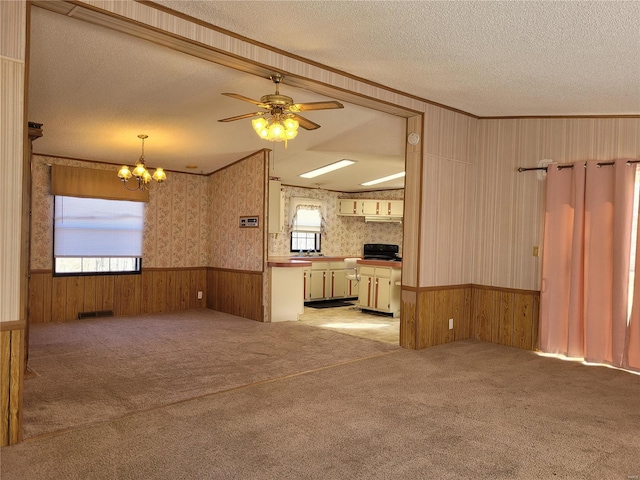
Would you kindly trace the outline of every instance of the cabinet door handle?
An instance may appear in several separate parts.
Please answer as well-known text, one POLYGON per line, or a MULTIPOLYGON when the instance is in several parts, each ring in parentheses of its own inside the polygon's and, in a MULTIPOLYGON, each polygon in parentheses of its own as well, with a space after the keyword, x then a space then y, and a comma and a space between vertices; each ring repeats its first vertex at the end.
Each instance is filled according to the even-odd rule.
POLYGON ((323 271, 323 298, 326 298, 326 271, 323 271))
POLYGON ((331 297, 334 297, 335 295, 335 290, 334 286, 335 278, 335 272, 331 272, 331 297))
POLYGON ((379 290, 378 285, 378 280, 376 277, 375 284, 375 308, 378 308, 378 294, 379 290))

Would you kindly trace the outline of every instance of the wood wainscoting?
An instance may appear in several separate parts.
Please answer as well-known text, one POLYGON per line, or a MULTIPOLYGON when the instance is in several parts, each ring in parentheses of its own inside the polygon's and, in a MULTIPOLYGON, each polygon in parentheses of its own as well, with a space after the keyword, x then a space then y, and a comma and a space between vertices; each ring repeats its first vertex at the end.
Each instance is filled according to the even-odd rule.
POLYGON ((474 285, 472 297, 473 301, 471 324, 473 338, 480 340, 528 350, 537 350, 540 295, 539 291, 509 289, 474 285))
POLYGON ((24 371, 25 326, 27 322, 21 321, 0 322, 0 422, 1 427, 0 436, 0 446, 12 445, 20 442, 22 435, 21 420, 24 371))
POLYGON ((530 350, 536 350, 538 336, 539 292, 474 285, 458 285, 454 286, 414 288, 403 286, 402 297, 402 309, 400 331, 400 346, 411 349, 420 349, 466 339, 475 339, 530 350), (449 319, 453 319, 453 328, 449 329, 449 319))
POLYGON ((77 319, 80 312, 112 311, 115 316, 165 312, 202 308, 206 307, 206 268, 202 268, 146 269, 140 274, 53 277, 51 271, 41 271, 31 272, 29 284, 29 309, 28 318, 30 323, 64 322, 77 319), (203 299, 198 299, 198 291, 203 292, 203 299))
POLYGON ((207 271, 207 300, 206 307, 214 310, 231 314, 256 321, 264 321, 263 294, 263 272, 255 271, 244 271, 224 269, 209 267, 207 271))

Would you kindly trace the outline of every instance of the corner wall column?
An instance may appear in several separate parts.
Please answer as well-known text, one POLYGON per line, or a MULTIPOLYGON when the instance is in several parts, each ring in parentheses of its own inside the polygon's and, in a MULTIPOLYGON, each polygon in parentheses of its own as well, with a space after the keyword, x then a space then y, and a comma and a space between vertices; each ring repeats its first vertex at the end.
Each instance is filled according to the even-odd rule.
POLYGON ((24 374, 24 334, 26 314, 26 275, 23 242, 25 216, 29 213, 24 210, 24 184, 23 165, 25 160, 24 151, 27 135, 25 120, 25 98, 28 6, 26 0, 7 2, 0 2, 0 125, 0 190, 2 197, 0 204, 0 398, 0 445, 10 445, 20 442, 22 433, 22 390, 24 374))

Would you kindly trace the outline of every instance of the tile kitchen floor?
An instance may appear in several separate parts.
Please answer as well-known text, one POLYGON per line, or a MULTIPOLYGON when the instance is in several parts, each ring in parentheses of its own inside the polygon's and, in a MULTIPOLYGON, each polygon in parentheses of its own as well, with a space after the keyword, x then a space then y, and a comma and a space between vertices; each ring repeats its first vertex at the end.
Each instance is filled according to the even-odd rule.
POLYGON ((363 312, 353 306, 318 309, 304 307, 304 313, 299 317, 299 322, 309 325, 339 331, 351 335, 398 345, 399 341, 399 318, 363 312))

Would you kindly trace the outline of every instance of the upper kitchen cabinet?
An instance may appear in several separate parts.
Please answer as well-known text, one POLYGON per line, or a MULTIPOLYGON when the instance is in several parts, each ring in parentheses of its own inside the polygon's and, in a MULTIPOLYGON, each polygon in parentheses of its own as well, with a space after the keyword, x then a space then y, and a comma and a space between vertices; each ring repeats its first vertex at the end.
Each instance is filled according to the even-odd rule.
POLYGON ((285 229, 284 200, 285 195, 281 188, 281 181, 269 180, 269 192, 268 197, 269 201, 268 206, 268 234, 274 234, 283 233, 285 229))
POLYGON ((345 199, 337 199, 337 211, 339 215, 350 215, 355 216, 360 215, 359 210, 359 206, 361 201, 357 200, 345 199))
POLYGON ((354 216, 373 217, 377 216, 384 217, 396 217, 401 218, 403 215, 403 200, 351 199, 338 199, 337 209, 338 215, 349 216, 354 216))

